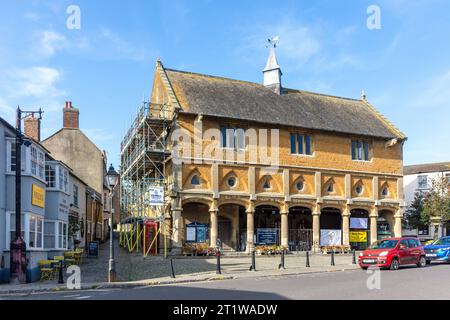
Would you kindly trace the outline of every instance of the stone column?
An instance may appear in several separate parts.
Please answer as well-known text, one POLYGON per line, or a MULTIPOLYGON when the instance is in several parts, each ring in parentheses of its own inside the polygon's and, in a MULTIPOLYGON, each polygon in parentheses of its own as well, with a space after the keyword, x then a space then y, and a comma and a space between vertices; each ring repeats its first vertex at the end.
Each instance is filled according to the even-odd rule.
POLYGON ((254 236, 254 211, 247 211, 247 239, 246 252, 249 253, 254 249, 254 240, 253 242, 254 236))
POLYGON ((218 210, 216 209, 214 209, 209 211, 210 213, 210 246, 215 248, 216 247, 216 243, 218 236, 218 210))
POLYGON ((172 212, 172 254, 181 254, 182 252, 182 210, 180 209, 173 209, 172 212))
POLYGON ((403 212, 403 208, 399 208, 401 209, 398 209, 396 214, 394 216, 394 236, 397 237, 401 237, 402 235, 402 224, 403 212))
POLYGON ((370 215, 370 244, 372 244, 378 240, 377 233, 377 227, 378 209, 375 207, 374 207, 370 215))
POLYGON ((350 240, 349 235, 350 229, 349 222, 350 214, 350 210, 347 206, 342 213, 342 237, 343 245, 350 245, 350 240))
POLYGON ((319 250, 320 248, 320 212, 314 212, 312 213, 313 223, 313 236, 312 234, 313 240, 313 244, 314 250, 319 250))
POLYGON ((289 235, 288 216, 288 212, 279 213, 281 214, 281 245, 287 248, 288 248, 289 235))

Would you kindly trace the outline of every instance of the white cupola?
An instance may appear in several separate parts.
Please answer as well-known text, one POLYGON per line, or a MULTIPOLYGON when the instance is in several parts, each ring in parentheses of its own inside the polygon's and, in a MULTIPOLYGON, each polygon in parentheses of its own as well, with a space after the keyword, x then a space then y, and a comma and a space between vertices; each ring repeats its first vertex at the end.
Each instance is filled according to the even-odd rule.
POLYGON ((281 94, 281 78, 282 74, 281 69, 277 61, 276 54, 275 50, 279 42, 278 36, 268 40, 269 44, 268 47, 270 48, 269 55, 265 68, 263 70, 263 82, 264 86, 270 88, 278 94, 281 94))

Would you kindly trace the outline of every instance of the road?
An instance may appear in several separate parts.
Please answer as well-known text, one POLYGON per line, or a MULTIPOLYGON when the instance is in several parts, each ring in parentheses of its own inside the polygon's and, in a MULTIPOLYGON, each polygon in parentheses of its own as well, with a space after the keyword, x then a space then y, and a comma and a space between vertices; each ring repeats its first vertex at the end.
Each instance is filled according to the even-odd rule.
POLYGON ((422 269, 414 267, 406 267, 396 271, 382 271, 370 274, 362 270, 342 271, 278 277, 252 278, 161 286, 118 289, 42 293, 24 296, 4 296, 0 299, 73 300, 85 300, 124 299, 136 300, 151 299, 159 299, 164 300, 177 299, 214 300, 241 300, 294 299, 298 300, 309 299, 349 299, 353 300, 400 299, 450 299, 450 264, 434 264, 422 269), (368 289, 368 281, 372 289, 368 289), (380 275, 378 283, 376 276, 380 275), (376 288, 379 283, 380 290, 376 288))

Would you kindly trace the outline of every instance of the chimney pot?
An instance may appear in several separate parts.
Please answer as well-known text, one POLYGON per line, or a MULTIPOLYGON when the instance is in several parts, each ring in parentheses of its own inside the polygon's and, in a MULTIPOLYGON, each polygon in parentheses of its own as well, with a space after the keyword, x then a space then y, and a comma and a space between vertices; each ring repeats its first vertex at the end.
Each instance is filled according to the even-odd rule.
POLYGON ((78 109, 73 107, 71 101, 66 101, 65 103, 65 107, 63 110, 63 127, 66 128, 78 129, 79 127, 79 111, 78 109))

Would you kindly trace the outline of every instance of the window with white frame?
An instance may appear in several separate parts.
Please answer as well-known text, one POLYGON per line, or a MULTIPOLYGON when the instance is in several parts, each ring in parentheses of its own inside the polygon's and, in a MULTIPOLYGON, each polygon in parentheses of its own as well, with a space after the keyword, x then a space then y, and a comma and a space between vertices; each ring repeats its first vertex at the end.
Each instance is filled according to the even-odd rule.
POLYGON ((426 175, 421 175, 417 176, 417 188, 420 189, 427 189, 428 187, 428 176, 426 175))
POLYGON ((73 204, 75 208, 78 208, 79 205, 78 200, 79 195, 78 194, 78 186, 74 184, 73 187, 73 204))
POLYGON ((47 164, 45 167, 46 179, 48 189, 49 188, 55 188, 56 186, 56 172, 55 165, 53 164, 47 164))
MULTIPOLYGON (((22 238, 27 242, 27 248, 34 249, 43 249, 43 218, 39 216, 35 215, 25 214, 27 215, 22 214, 21 225, 22 234, 22 238)), ((10 234, 10 241, 13 241, 15 238, 15 213, 11 213, 10 216, 9 226, 10 234)))
POLYGON ((16 164, 16 145, 14 141, 10 141, 8 145, 9 145, 9 171, 14 172, 15 172, 16 164))
POLYGON ((44 240, 46 249, 67 249, 67 244, 68 228, 67 223, 61 221, 57 221, 45 220, 45 231, 44 240))

